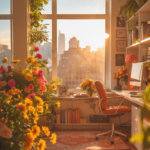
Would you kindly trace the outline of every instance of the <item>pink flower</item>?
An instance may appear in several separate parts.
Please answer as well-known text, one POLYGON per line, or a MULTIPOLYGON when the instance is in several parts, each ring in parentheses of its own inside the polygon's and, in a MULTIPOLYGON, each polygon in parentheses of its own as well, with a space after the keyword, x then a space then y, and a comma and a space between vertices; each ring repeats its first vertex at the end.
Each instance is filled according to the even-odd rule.
POLYGON ((39 47, 37 46, 34 47, 35 51, 39 51, 39 47))
POLYGON ((0 70, 3 70, 4 69, 3 64, 0 68, 0 70))
POLYGON ((7 83, 6 81, 0 81, 0 87, 5 87, 7 83))
POLYGON ((44 57, 39 53, 37 53, 36 56, 38 59, 42 59, 44 57))
POLYGON ((10 77, 13 73, 14 72, 9 72, 8 74, 10 77))
POLYGON ((39 70, 37 74, 38 77, 41 78, 43 77, 43 70, 39 70))
POLYGON ((14 79, 10 79, 8 82, 9 87, 11 87, 11 88, 15 86, 16 83, 15 83, 14 79))
POLYGON ((2 127, 4 128, 0 128, 0 135, 1 137, 9 139, 12 138, 12 133, 11 129, 10 129, 7 127, 2 127))
POLYGON ((40 90, 39 95, 43 95, 43 91, 41 91, 40 90))
POLYGON ((6 67, 8 67, 8 69, 12 69, 12 66, 11 65, 6 67))
POLYGON ((6 127, 6 125, 4 123, 0 122, 0 129, 4 127, 6 127))
POLYGON ((40 86, 42 86, 46 84, 44 82, 40 82, 40 86))
POLYGON ((29 87, 30 90, 33 90, 34 88, 33 84, 30 84, 29 87))
POLYGON ((2 69, 1 72, 3 74, 7 73, 6 72, 6 69, 2 69))

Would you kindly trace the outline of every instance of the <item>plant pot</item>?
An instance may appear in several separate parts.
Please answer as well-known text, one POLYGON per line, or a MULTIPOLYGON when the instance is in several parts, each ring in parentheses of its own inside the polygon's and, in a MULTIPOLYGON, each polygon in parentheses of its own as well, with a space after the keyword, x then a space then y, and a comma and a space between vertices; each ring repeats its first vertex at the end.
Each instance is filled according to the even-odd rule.
POLYGON ((117 79, 117 85, 114 86, 114 90, 121 90, 122 88, 121 84, 120 86, 119 84, 119 80, 121 79, 117 79))

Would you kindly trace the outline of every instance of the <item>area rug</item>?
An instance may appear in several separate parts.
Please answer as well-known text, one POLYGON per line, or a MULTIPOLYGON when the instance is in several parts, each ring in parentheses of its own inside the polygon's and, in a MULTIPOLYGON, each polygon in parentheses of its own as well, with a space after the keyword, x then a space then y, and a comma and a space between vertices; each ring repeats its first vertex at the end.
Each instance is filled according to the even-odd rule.
POLYGON ((44 139, 46 140, 47 149, 45 150, 129 150, 129 148, 122 140, 119 136, 115 136, 113 137, 114 145, 110 144, 111 139, 110 136, 101 136, 100 135, 99 140, 95 140, 96 135, 100 132, 96 131, 67 131, 65 132, 55 132, 57 135, 57 143, 53 145, 54 144, 50 143, 48 139, 44 139))

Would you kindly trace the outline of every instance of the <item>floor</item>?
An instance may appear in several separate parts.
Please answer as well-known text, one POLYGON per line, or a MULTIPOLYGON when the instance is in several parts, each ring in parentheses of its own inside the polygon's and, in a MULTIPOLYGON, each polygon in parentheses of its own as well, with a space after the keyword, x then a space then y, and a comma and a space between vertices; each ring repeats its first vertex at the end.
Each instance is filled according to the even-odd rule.
MULTIPOLYGON (((131 137, 131 127, 123 126, 122 127, 117 127, 115 128, 116 131, 119 131, 125 134, 130 138, 131 137)), ((126 143, 127 146, 130 148, 130 150, 138 150, 132 145, 132 143, 126 141, 126 138, 123 137, 121 136, 120 136, 122 140, 124 141, 124 143, 126 143)), ((99 130, 100 132, 105 132, 105 130, 99 130)), ((57 130, 57 131, 62 131, 62 130, 57 130)), ((76 131, 79 131, 79 130, 76 130, 76 131)), ((108 131, 107 129, 106 131, 108 131)), ((73 131, 75 131, 73 130, 73 131)), ((119 136, 117 135, 117 136, 119 136)), ((63 130, 64 131, 64 130, 63 130)), ((66 131, 66 130, 65 130, 66 131)), ((70 131, 70 130, 69 130, 70 131)), ((93 131, 93 130, 92 130, 93 131)), ((96 130, 97 131, 97 130, 96 130)), ((54 131, 55 132, 55 131, 54 131)))

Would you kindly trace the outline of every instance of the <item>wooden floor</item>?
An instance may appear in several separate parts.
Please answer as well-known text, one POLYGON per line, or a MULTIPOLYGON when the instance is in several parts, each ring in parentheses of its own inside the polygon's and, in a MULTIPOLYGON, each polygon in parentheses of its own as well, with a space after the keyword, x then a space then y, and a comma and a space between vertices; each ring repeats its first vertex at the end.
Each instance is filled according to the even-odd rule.
MULTIPOLYGON (((119 131, 125 134, 130 138, 131 136, 131 127, 123 126, 119 127, 115 127, 115 130, 118 131, 119 131)), ((122 140, 126 143, 126 146, 127 144, 130 149, 131 150, 137 150, 133 145, 132 143, 126 141, 126 138, 122 136, 120 136, 122 140)), ((109 130, 100 130, 100 132, 104 132, 109 130)), ((58 130, 61 131, 63 130, 58 130)), ((81 130, 76 130, 79 131, 81 130)), ((56 129, 55 131, 57 131, 56 129)), ((70 129, 69 131, 71 131, 70 129)), ((117 136, 119 136, 118 134, 117 136)), ((65 131, 66 131, 66 130, 65 129, 65 131)), ((73 129, 73 131, 74 131, 74 130, 73 129)), ((96 129, 96 131, 97 131, 97 130, 96 129)))

